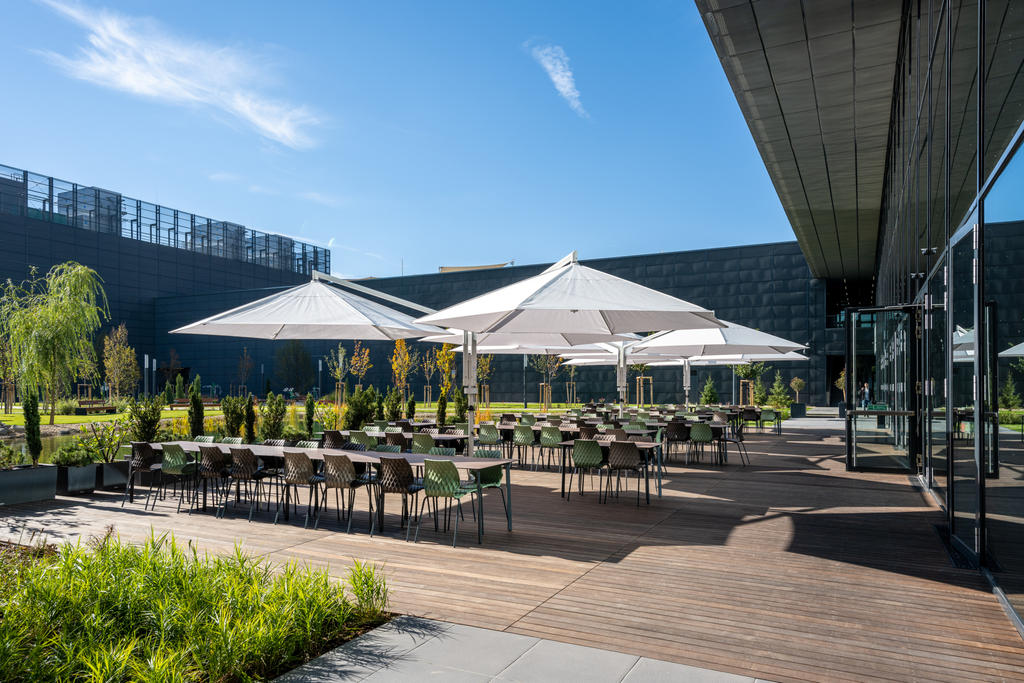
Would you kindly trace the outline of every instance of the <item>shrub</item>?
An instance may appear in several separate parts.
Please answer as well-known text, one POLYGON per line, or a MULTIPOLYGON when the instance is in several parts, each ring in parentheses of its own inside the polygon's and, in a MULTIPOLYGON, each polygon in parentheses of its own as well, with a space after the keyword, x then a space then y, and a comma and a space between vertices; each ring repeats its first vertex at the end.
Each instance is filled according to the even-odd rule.
POLYGON ((110 404, 114 406, 115 412, 120 413, 126 412, 130 401, 130 397, 121 397, 110 401, 110 404))
POLYGON ((768 400, 768 392, 763 383, 760 377, 757 377, 754 382, 752 391, 755 405, 761 406, 766 404, 768 400))
POLYGON ((792 399, 781 377, 781 372, 777 371, 775 377, 769 396, 767 398, 767 404, 777 409, 782 409, 787 407, 792 403, 792 399))
POLYGON ((4 618, 0 622, 0 680, 204 681, 269 680, 386 619, 388 588, 376 566, 355 563, 343 583, 330 578, 327 572, 292 563, 277 568, 238 550, 228 557, 206 555, 161 536, 136 547, 110 538, 92 545, 66 544, 55 553, 26 553, 7 550, 0 554, 0 603, 4 604, 4 618))
POLYGON ((375 419, 380 420, 385 419, 384 398, 383 394, 370 387, 371 391, 373 391, 375 396, 375 411, 374 415, 375 419))
POLYGON ((260 440, 275 439, 282 439, 285 423, 286 409, 284 397, 271 392, 268 395, 264 405, 261 409, 260 414, 259 436, 260 440))
POLYGON ((191 438, 204 435, 204 408, 200 389, 198 388, 199 376, 197 375, 189 391, 189 399, 188 418, 191 438))
POLYGON ((316 414, 316 403, 311 391, 306 394, 304 420, 306 433, 309 438, 312 438, 314 433, 314 425, 316 414))
POLYGON ((71 399, 57 399, 55 409, 56 414, 63 415, 74 415, 77 408, 78 408, 78 404, 77 400, 71 399))
POLYGON ((129 432, 133 441, 142 441, 151 442, 155 440, 161 417, 162 403, 159 397, 154 396, 133 400, 129 404, 127 414, 129 432))
POLYGON ((186 398, 184 387, 184 382, 183 375, 178 374, 175 379, 174 398, 178 400, 186 398))
POLYGON ((169 405, 173 403, 174 397, 174 388, 171 382, 169 381, 165 383, 163 391, 162 397, 164 405, 169 405))
POLYGON ((118 418, 109 422, 92 423, 81 426, 80 430, 82 434, 81 440, 94 454, 97 460, 109 463, 115 461, 127 430, 124 422, 118 418))
POLYGON ((343 410, 339 410, 335 404, 331 403, 317 403, 315 410, 316 420, 322 425, 324 429, 331 429, 329 430, 339 429, 339 425, 343 424, 342 419, 343 410))
POLYGON ((254 443, 256 439, 256 431, 255 427, 256 419, 256 415, 253 395, 249 394, 246 400, 244 416, 244 439, 246 443, 254 443))
POLYGON ((53 464, 68 467, 83 466, 95 462, 94 454, 80 439, 73 442, 60 446, 54 453, 51 460, 53 464))
POLYGON ((1017 391, 1013 380, 1012 373, 1007 373, 1006 380, 1001 388, 998 399, 999 407, 1005 409, 1015 409, 1021 407, 1021 397, 1017 391))
POLYGON ((17 451, 12 447, 6 443, 0 442, 0 470, 8 470, 21 463, 21 453, 17 451))
POLYGON ((42 451, 42 444, 40 430, 40 418, 38 404, 38 399, 34 391, 28 391, 23 400, 22 407, 25 423, 26 445, 32 461, 33 466, 37 466, 39 457, 42 451))
POLYGON ((459 387, 453 388, 454 394, 454 412, 455 422, 461 423, 466 421, 466 417, 468 408, 468 401, 465 395, 459 387))
POLYGON ((442 391, 439 396, 436 407, 436 421, 439 426, 445 425, 447 421, 447 399, 444 392, 442 391))
POLYGON ((343 429, 360 429, 364 424, 373 420, 376 407, 376 392, 370 387, 365 390, 357 391, 350 396, 346 406, 343 423, 343 429))
POLYGON ((235 437, 239 436, 245 417, 245 410, 247 401, 244 397, 226 396, 221 400, 221 408, 224 414, 225 436, 235 437))
POLYGON ((307 434, 302 428, 291 426, 293 425, 288 425, 283 428, 281 437, 287 441, 295 441, 306 440, 307 434))
POLYGON ((719 400, 712 376, 708 376, 700 395, 700 403, 704 405, 718 404, 719 400))
POLYGON ((796 401, 799 402, 799 393, 805 388, 806 384, 805 380, 795 375, 790 382, 790 386, 794 391, 796 395, 796 401))
POLYGON ((392 387, 388 393, 384 403, 385 411, 385 418, 389 421, 395 421, 401 418, 401 401, 402 397, 401 393, 397 387, 392 387))
POLYGON ((416 407, 417 405, 414 396, 410 394, 408 401, 406 405, 406 418, 409 420, 414 420, 416 415, 416 407))

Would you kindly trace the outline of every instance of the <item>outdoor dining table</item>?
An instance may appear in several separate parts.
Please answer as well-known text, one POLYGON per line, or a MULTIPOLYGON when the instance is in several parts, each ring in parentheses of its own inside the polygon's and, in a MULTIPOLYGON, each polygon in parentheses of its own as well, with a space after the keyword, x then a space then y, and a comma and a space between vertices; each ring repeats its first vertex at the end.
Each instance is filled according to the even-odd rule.
MULTIPOLYGON (((660 443, 652 441, 630 441, 635 444, 640 452, 644 454, 650 464, 652 451, 656 452, 657 478, 658 496, 661 497, 662 487, 662 467, 660 443)), ((561 448, 561 497, 565 497, 566 482, 565 478, 566 464, 569 449, 575 445, 575 441, 564 441, 559 444, 561 448)), ((650 504, 650 491, 649 482, 650 466, 645 468, 645 490, 646 502, 650 504)), ((596 440, 603 452, 609 451, 611 440, 596 440)))
MULTIPOLYGON (((435 444, 450 443, 454 442, 458 446, 468 437, 463 434, 430 434, 435 444)), ((367 436, 371 436, 378 439, 385 439, 388 433, 375 430, 363 430, 367 436)), ((413 436, 413 432, 406 432, 400 432, 406 440, 411 440, 413 436)), ((351 430, 341 430, 342 436, 349 437, 351 430)))
MULTIPOLYGON (((259 444, 241 445, 215 443, 211 444, 201 444, 189 441, 175 441, 170 443, 179 446, 188 453, 198 453, 200 445, 219 447, 223 453, 230 453, 230 448, 247 448, 256 456, 262 458, 284 458, 284 451, 300 451, 308 455, 312 461, 323 461, 325 454, 348 456, 353 463, 361 463, 376 466, 380 466, 380 457, 402 457, 413 467, 423 467, 425 459, 442 459, 451 461, 457 468, 469 472, 475 480, 478 505, 478 543, 482 543, 482 536, 484 532, 483 512, 482 481, 478 473, 492 467, 504 467, 505 477, 506 514, 508 531, 512 530, 511 470, 512 459, 504 458, 469 458, 461 456, 436 456, 408 453, 395 454, 370 451, 354 451, 338 449, 268 446, 259 444)), ((162 452, 163 443, 150 443, 153 448, 162 452)), ((203 508, 206 508, 206 483, 204 480, 203 501, 203 508)))

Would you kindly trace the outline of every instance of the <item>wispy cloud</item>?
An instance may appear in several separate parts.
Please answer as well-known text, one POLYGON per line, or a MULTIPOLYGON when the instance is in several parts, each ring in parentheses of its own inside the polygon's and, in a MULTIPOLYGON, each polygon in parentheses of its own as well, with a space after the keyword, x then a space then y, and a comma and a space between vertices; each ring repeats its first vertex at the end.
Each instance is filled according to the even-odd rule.
POLYGON ((125 16, 105 9, 95 9, 58 0, 38 0, 88 31, 88 43, 71 56, 43 50, 43 55, 71 77, 140 96, 180 105, 207 106, 228 114, 253 128, 264 137, 294 149, 306 148, 315 144, 309 130, 321 121, 306 105, 297 105, 268 97, 256 87, 268 68, 252 56, 234 48, 203 43, 172 35, 152 19, 125 16))
POLYGON ((249 193, 275 196, 281 193, 277 190, 264 186, 256 184, 251 184, 248 188, 249 193))
POLYGON ((559 94, 580 117, 589 117, 581 102, 580 94, 576 87, 573 73, 569 65, 569 59, 562 47, 557 45, 536 45, 531 48, 531 55, 545 71, 559 94))
POLYGON ((306 191, 296 194, 299 198, 329 207, 335 207, 341 204, 341 200, 333 196, 313 191, 306 191))
POLYGON ((241 179, 238 175, 230 172, 222 171, 219 171, 208 174, 208 179, 214 182, 236 182, 241 179))

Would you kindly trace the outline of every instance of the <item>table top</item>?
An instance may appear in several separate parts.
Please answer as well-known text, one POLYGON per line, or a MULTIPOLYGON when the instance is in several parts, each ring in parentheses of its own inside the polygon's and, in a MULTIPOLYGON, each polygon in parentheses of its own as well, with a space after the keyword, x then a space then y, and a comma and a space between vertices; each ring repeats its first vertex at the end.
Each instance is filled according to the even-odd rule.
MULTIPOLYGON (((613 442, 626 443, 634 443, 640 450, 648 450, 661 446, 660 442, 644 441, 629 441, 625 442, 612 440, 594 440, 602 447, 608 447, 609 444, 613 442)), ((571 440, 560 442, 559 446, 574 446, 576 442, 571 440)))
MULTIPOLYGON (((313 460, 323 460, 325 454, 349 456, 350 460, 355 463, 380 464, 380 457, 405 459, 411 465, 422 465, 426 459, 452 461, 459 469, 470 470, 481 470, 496 466, 514 463, 513 459, 501 458, 469 458, 462 456, 436 456, 424 454, 404 453, 388 453, 369 451, 353 451, 338 449, 317 449, 290 447, 268 446, 260 444, 239 445, 218 443, 210 444, 202 444, 189 441, 175 441, 170 443, 181 446, 183 450, 190 452, 199 452, 199 446, 217 446, 224 452, 229 453, 231 448, 247 448, 257 457, 283 457, 283 451, 300 451, 305 453, 313 460)), ((152 448, 162 450, 163 443, 151 443, 152 448)))
MULTIPOLYGON (((437 442, 444 441, 454 441, 463 440, 467 438, 464 434, 428 434, 431 438, 437 442)), ((386 438, 386 432, 382 432, 374 430, 362 430, 366 435, 381 439, 386 438)), ((413 432, 401 432, 402 436, 408 440, 412 440, 413 432)), ((349 437, 351 430, 340 430, 344 436, 349 437)))

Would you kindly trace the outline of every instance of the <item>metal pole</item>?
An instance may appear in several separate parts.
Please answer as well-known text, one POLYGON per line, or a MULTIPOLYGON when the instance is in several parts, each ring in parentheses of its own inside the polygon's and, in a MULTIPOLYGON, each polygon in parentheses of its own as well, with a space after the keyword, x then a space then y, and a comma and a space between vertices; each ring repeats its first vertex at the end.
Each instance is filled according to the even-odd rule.
POLYGON ((318 361, 318 396, 322 395, 322 357, 318 361))
POLYGON ((148 371, 149 365, 149 355, 144 353, 144 364, 143 362, 144 370, 144 396, 149 396, 149 375, 148 371))
POLYGON ((526 378, 526 371, 528 363, 528 354, 523 354, 522 388, 523 406, 523 410, 527 409, 528 405, 527 399, 526 378))

